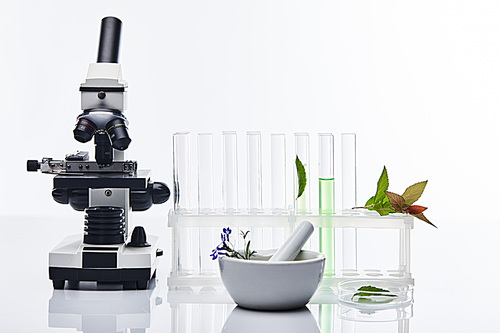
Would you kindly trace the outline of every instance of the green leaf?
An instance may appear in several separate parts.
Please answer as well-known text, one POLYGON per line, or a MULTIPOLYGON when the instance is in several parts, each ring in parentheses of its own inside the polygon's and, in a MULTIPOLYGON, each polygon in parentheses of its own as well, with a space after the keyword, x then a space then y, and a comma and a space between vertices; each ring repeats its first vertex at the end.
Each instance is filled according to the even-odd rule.
POLYGON ((297 199, 302 195, 305 189, 307 182, 306 172, 304 166, 300 160, 298 156, 296 156, 296 158, 295 162, 297 171, 298 183, 298 190, 297 199))
POLYGON ((389 201, 387 199, 387 201, 375 203, 372 209, 373 210, 377 211, 381 216, 384 216, 395 212, 395 211, 392 207, 389 201))
POLYGON ((372 197, 368 199, 368 200, 365 204, 365 206, 369 206, 373 204, 374 202, 375 196, 372 196, 372 197))
POLYGON ((369 285, 365 286, 363 286, 357 289, 357 291, 377 292, 389 292, 391 291, 380 288, 369 285))
POLYGON ((423 181, 410 186, 405 191, 402 196, 405 200, 405 206, 409 206, 416 202, 419 199, 423 192, 426 186, 427 182, 428 181, 423 181))
POLYGON ((388 294, 391 291, 384 289, 380 288, 369 285, 366 286, 363 286, 357 289, 358 292, 354 294, 351 298, 352 301, 356 296, 360 298, 356 301, 359 303, 371 303, 373 304, 388 303, 392 301, 392 299, 384 300, 385 299, 379 300, 375 300, 366 297, 371 297, 375 296, 380 297, 385 297, 394 298, 398 295, 388 294))
POLYGON ((250 254, 250 242, 252 241, 248 241, 245 252, 245 259, 249 259, 250 257, 249 252, 250 254))
POLYGON ((377 190, 375 195, 374 202, 378 202, 383 201, 386 196, 385 191, 388 190, 389 182, 387 170, 385 166, 384 167, 382 173, 378 181, 377 186, 377 190))
POLYGON ((380 209, 375 209, 381 216, 385 216, 391 214, 389 213, 393 213, 396 211, 389 209, 382 208, 380 209))

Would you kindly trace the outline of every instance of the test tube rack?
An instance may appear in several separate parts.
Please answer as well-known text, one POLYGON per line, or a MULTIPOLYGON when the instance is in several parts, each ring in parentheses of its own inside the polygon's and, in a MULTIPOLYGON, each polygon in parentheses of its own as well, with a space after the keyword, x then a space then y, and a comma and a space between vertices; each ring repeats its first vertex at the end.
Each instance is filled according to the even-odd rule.
MULTIPOLYGON (((326 213, 318 209, 311 209, 310 203, 302 210, 295 204, 288 204, 286 188, 290 181, 297 183, 297 175, 289 169, 295 170, 294 157, 299 156, 297 138, 295 134, 295 151, 286 152, 284 134, 271 135, 271 145, 275 145, 279 135, 280 154, 284 153, 284 158, 276 164, 276 157, 269 158, 271 169, 276 169, 277 164, 280 170, 271 170, 270 175, 281 179, 280 184, 272 181, 262 183, 263 165, 260 132, 247 132, 246 169, 237 166, 245 165, 243 157, 237 155, 236 132, 223 132, 221 142, 222 152, 213 149, 214 136, 209 133, 198 134, 196 149, 191 150, 190 133, 174 133, 174 208, 168 213, 168 225, 172 230, 172 269, 167 285, 172 289, 202 290, 207 287, 222 287, 217 260, 212 260, 210 254, 220 241, 221 228, 232 228, 231 240, 236 250, 244 247, 239 232, 250 230, 251 248, 256 250, 278 248, 300 223, 306 220, 314 224, 315 232, 304 248, 325 253, 330 264, 323 278, 322 287, 333 288, 341 281, 355 278, 394 279, 414 284, 410 269, 410 232, 414 225, 413 216, 403 214, 380 217, 378 213, 362 209, 350 209, 356 205, 356 169, 355 136, 353 145, 352 134, 342 135, 342 152, 331 156, 342 160, 342 203, 342 208, 326 213), (238 185, 238 174, 242 177, 242 168, 247 174, 247 206, 242 208, 238 205, 241 189, 238 185), (272 202, 270 208, 262 208, 262 193, 267 191, 272 202), (222 178, 215 175, 217 155, 221 158, 222 178), (325 241, 324 235, 330 235, 331 249, 326 249, 320 244, 325 241), (222 207, 214 209, 216 196, 222 196, 222 207), (198 205, 191 205, 191 196, 198 198, 198 205), (194 183, 190 179, 197 179, 198 190, 193 192, 194 183), (277 187, 283 200, 276 198, 277 187), (214 186, 218 179, 222 186, 214 186), (228 178, 232 178, 233 183, 228 184, 228 178), (228 191, 232 197, 227 197, 228 191)), ((306 169, 310 170, 308 147, 301 153, 306 169)), ((298 187, 294 184, 293 197, 295 198, 298 187)), ((301 140, 308 133, 300 133, 301 140)), ((309 184, 315 178, 310 176, 309 184)), ((307 175, 316 175, 309 171, 307 175)), ((307 193, 311 199, 315 196, 307 193)))

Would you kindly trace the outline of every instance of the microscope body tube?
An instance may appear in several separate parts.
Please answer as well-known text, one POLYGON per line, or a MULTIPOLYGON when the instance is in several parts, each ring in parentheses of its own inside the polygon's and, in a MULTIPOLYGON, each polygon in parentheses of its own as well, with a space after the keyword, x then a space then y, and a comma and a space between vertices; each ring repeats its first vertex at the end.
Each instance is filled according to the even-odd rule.
POLYGON ((270 261, 291 261, 295 260, 295 259, 302 248, 314 231, 314 226, 308 221, 303 221, 294 231, 287 240, 283 243, 269 260, 270 261))
POLYGON ((118 63, 119 48, 120 42, 121 28, 122 22, 118 18, 112 17, 106 17, 102 19, 101 24, 100 36, 98 53, 97 60, 98 63, 118 63))
MULTIPOLYGON (((127 82, 122 79, 121 66, 118 62, 121 30, 121 21, 114 17, 106 17, 102 19, 98 52, 97 63, 90 63, 85 81, 80 85, 82 114, 78 116, 77 123, 73 132, 76 140, 83 143, 90 141, 95 134, 99 133, 106 134, 109 138, 114 151, 111 157, 112 161, 121 161, 125 159, 124 154, 118 153, 127 149, 131 142, 128 132, 128 122, 123 113, 127 105, 127 82)), ((96 147, 96 160, 101 166, 110 164, 107 157, 102 160, 102 156, 96 147)))

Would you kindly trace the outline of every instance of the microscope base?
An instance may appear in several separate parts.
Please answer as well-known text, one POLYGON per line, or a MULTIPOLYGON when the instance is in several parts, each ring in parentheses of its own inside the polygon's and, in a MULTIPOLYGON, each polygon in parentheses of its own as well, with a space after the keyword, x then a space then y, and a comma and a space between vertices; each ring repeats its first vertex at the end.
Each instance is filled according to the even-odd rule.
POLYGON ((49 253, 49 277, 53 282, 54 289, 63 289, 66 281, 74 288, 79 282, 86 281, 101 283, 111 283, 122 284, 124 289, 148 289, 149 281, 156 276, 156 270, 159 256, 164 253, 156 247, 158 238, 154 236, 148 236, 149 247, 128 247, 124 244, 96 245, 83 243, 81 235, 67 237, 49 253))

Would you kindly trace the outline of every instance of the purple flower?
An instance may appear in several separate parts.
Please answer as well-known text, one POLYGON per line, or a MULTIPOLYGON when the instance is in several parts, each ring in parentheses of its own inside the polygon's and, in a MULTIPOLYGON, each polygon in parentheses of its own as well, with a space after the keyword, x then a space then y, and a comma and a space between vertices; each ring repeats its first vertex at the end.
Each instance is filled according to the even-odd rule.
POLYGON ((213 260, 217 259, 218 255, 218 253, 217 249, 214 249, 210 255, 212 257, 212 261, 213 260))
POLYGON ((229 254, 227 253, 232 253, 235 251, 231 248, 231 244, 229 239, 229 235, 230 235, 232 231, 228 226, 227 228, 223 228, 223 232, 221 234, 221 243, 214 249, 213 249, 211 254, 212 260, 216 259, 220 256, 225 256, 229 254))

